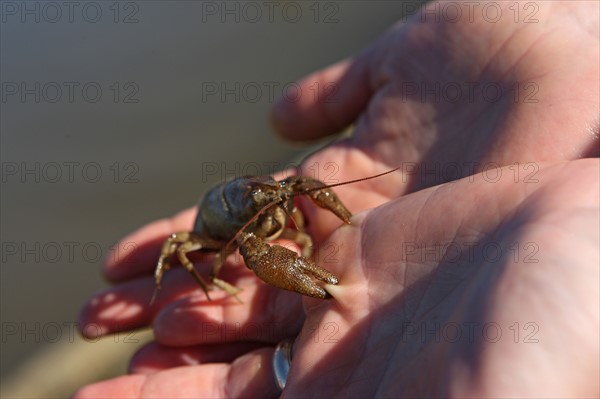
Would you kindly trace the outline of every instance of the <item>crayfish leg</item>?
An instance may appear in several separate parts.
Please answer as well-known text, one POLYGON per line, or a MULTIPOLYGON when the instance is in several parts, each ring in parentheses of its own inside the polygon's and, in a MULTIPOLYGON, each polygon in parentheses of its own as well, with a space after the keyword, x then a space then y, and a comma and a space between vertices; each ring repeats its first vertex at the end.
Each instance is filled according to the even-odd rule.
POLYGON ((198 250, 202 248, 201 242, 187 241, 182 243, 177 250, 177 255, 181 263, 189 273, 193 276, 207 296, 207 299, 211 300, 208 292, 209 290, 209 286, 195 269, 192 262, 187 258, 187 253, 192 252, 198 250))
POLYGON ((169 259, 175 252, 180 244, 189 240, 190 238, 190 233, 188 232, 172 233, 164 242, 162 246, 157 266, 154 273, 155 281, 157 289, 160 289, 160 284, 163 275, 165 271, 170 269, 171 265, 170 264, 169 259))
POLYGON ((308 234, 301 231, 294 230, 286 228, 282 233, 279 238, 289 239, 292 240, 301 246, 302 250, 301 251, 302 256, 306 258, 310 258, 313 253, 313 245, 312 238, 308 234))
POLYGON ((161 253, 154 273, 156 288, 150 303, 154 303, 158 289, 160 289, 160 283, 165 272, 171 267, 169 259, 172 255, 176 254, 181 263, 190 274, 192 274, 205 293, 208 299, 211 300, 208 291, 210 287, 194 268, 192 262, 187 258, 187 253, 195 251, 207 247, 213 248, 215 243, 205 243, 206 240, 194 233, 186 232, 172 233, 165 241, 161 248, 161 253))

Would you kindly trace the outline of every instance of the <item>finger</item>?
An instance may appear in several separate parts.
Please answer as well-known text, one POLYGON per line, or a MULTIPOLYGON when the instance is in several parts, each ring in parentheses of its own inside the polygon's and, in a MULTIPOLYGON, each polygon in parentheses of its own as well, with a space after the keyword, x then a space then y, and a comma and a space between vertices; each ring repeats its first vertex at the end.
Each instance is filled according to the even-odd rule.
MULTIPOLYGON (((159 311, 169 304, 184 297, 190 297, 196 306, 221 308, 240 307, 239 302, 223 291, 216 289, 210 291, 210 301, 188 271, 180 267, 174 267, 165 274, 160 290, 156 291, 154 279, 149 276, 139 278, 117 285, 94 295, 83 307, 80 313, 78 326, 83 336, 90 338, 95 338, 120 331, 127 331, 149 325, 159 311), (154 295, 155 301, 151 302, 154 295)), ((268 304, 264 297, 269 295, 264 292, 277 289, 259 281, 255 274, 244 265, 241 256, 231 255, 226 261, 218 276, 224 280, 243 290, 238 295, 246 308, 257 301, 272 311, 277 310, 268 304), (252 289, 258 282, 260 289, 252 289), (260 297, 254 298, 258 291, 260 297)), ((209 275, 210 263, 204 262, 196 266, 198 273, 204 276, 209 275)), ((287 305, 293 303, 296 307, 300 307, 300 299, 297 294, 292 294, 298 298, 286 300, 286 313, 294 305, 287 305)), ((298 250, 297 246, 287 241, 278 241, 283 245, 298 250)), ((176 304, 170 307, 165 311, 178 311, 176 304)), ((201 343, 204 341, 195 341, 184 346, 201 343)), ((297 313, 303 314, 300 308, 297 313)))
POLYGON ((353 59, 345 60, 310 75, 299 82, 295 93, 290 89, 275 106, 271 115, 271 121, 276 132, 291 140, 310 140, 339 132, 352 123, 366 106, 372 94, 369 72, 372 51, 368 50, 353 59))
MULTIPOLYGON (((154 303, 150 304, 156 288, 153 277, 148 276, 129 281, 108 289, 97 294, 88 301, 81 310, 79 318, 79 327, 83 335, 90 338, 95 338, 119 331, 125 331, 149 325, 157 313, 170 303, 183 297, 190 296, 203 303, 207 302, 215 306, 238 305, 237 301, 228 294, 220 290, 214 290, 210 291, 211 302, 187 270, 179 267, 168 271, 165 275, 162 287, 156 294, 154 303)), ((245 293, 245 286, 256 284, 256 278, 252 272, 246 268, 227 262, 222 269, 221 274, 222 278, 236 286, 244 289, 239 295, 245 301, 250 301, 251 297, 245 293)), ((199 274, 208 275, 209 264, 202 264, 198 269, 199 274)))
POLYGON ((149 273, 153 271, 156 266, 162 243, 169 235, 175 232, 186 231, 190 231, 197 211, 197 207, 192 207, 181 212, 172 217, 159 220, 149 224, 143 227, 122 239, 119 243, 112 248, 105 261, 103 269, 105 276, 112 281, 121 281, 149 273))
MULTIPOLYGON (((89 338, 95 338, 117 332, 131 330, 149 325, 154 315, 158 312, 159 308, 183 295, 189 295, 198 288, 193 286, 192 282, 184 282, 176 285, 172 284, 166 285, 160 292, 155 303, 150 304, 154 290, 154 282, 151 276, 127 282, 99 293, 87 301, 80 312, 78 326, 83 336, 89 338)), ((173 277, 178 271, 173 271, 169 277, 173 277)))
POLYGON ((129 373, 147 374, 152 373, 166 369, 183 366, 190 366, 209 363, 229 363, 249 352, 264 347, 265 343, 253 342, 232 342, 224 344, 201 345, 190 347, 168 347, 152 342, 141 349, 134 355, 130 363, 129 368, 129 373))
POLYGON ((196 296, 182 299, 164 308, 156 317, 153 324, 156 340, 163 345, 172 346, 192 346, 202 344, 241 341, 258 341, 275 343, 286 337, 295 335, 300 331, 304 318, 300 294, 274 288, 261 281, 256 284, 246 287, 239 297, 246 303, 224 306, 217 303, 210 303, 196 296))
POLYGON ((148 398, 167 397, 172 398, 203 397, 220 398, 253 397, 275 398, 279 395, 279 391, 275 385, 271 361, 273 354, 273 348, 264 348, 249 353, 237 359, 231 364, 222 363, 174 368, 147 375, 130 375, 109 380, 86 386, 82 388, 73 395, 74 399, 101 398, 148 398))

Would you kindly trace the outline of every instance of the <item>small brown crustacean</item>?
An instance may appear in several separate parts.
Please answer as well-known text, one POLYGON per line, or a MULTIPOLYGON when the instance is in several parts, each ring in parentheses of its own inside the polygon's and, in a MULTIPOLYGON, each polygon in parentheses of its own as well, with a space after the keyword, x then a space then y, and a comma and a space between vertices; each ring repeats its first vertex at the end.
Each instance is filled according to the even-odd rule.
MULTIPOLYGON (((335 275, 319 266, 310 259, 312 252, 312 238, 303 231, 304 217, 294 204, 293 197, 307 194, 315 204, 332 212, 345 223, 350 224, 351 214, 330 187, 366 180, 362 179, 327 186, 321 181, 305 176, 292 176, 280 181, 268 177, 242 177, 218 185, 208 191, 201 201, 192 232, 175 233, 168 237, 162 247, 155 273, 156 286, 158 290, 164 272, 171 267, 169 259, 175 254, 187 271, 191 273, 208 297, 208 292, 211 286, 195 269, 187 254, 194 251, 217 252, 209 279, 210 283, 237 298, 238 288, 219 278, 218 274, 225 258, 239 249, 246 265, 261 279, 270 285, 314 298, 326 299, 332 296, 316 281, 336 285, 339 280, 335 275), (302 247, 301 255, 280 245, 266 243, 277 238, 291 239, 302 247), (296 229, 287 226, 290 217, 296 229)), ((392 170, 366 179, 368 179, 392 172, 392 170)))

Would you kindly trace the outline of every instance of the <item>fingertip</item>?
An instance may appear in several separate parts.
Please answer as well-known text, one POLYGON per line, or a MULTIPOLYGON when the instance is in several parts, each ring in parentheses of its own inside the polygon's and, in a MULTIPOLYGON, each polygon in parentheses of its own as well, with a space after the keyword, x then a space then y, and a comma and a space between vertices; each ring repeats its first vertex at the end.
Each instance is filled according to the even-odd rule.
POLYGON ((362 54, 356 58, 342 61, 310 75, 303 79, 295 86, 295 90, 288 90, 272 109, 270 117, 272 126, 277 133, 285 138, 296 141, 307 141, 323 137, 340 132, 355 120, 367 104, 371 94, 368 76, 368 56, 362 54))
POLYGON ((293 108, 288 101, 284 101, 283 98, 278 100, 276 104, 272 108, 269 117, 270 124, 272 129, 278 134, 284 137, 288 137, 288 121, 292 119, 293 115, 293 108))
POLYGON ((240 357, 233 362, 226 383, 229 387, 227 392, 230 397, 241 397, 250 396, 267 398, 268 397, 278 397, 281 393, 275 383, 274 374, 272 363, 274 348, 271 347, 267 348, 259 349, 240 357))
POLYGON ((89 299, 88 299, 79 312, 77 325, 80 335, 86 339, 96 339, 108 334, 110 332, 108 327, 94 321, 95 310, 99 305, 100 299, 97 295, 89 299))
POLYGON ((148 305, 152 286, 149 281, 132 281, 117 287, 104 290, 90 298, 84 305, 79 314, 78 325, 81 335, 86 338, 95 339, 117 331, 127 331, 147 325, 156 307, 152 308, 148 305))

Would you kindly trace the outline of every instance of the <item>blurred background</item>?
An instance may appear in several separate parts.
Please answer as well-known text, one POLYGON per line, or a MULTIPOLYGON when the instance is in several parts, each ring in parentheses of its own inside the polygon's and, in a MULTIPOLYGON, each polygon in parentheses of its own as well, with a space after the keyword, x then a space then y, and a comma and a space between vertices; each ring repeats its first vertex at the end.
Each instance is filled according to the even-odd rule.
POLYGON ((224 179, 246 174, 266 174, 298 163, 311 147, 292 146, 273 136, 267 119, 271 105, 284 93, 294 94, 293 81, 361 50, 406 13, 416 8, 420 2, 372 1, 291 1, 257 2, 217 1, 101 1, 62 2, 0 1, 1 161, 2 170, 1 211, 1 350, 0 355, 1 397, 66 397, 83 384, 125 373, 129 356, 152 337, 149 330, 89 341, 77 335, 77 310, 90 295, 106 286, 99 269, 110 247, 121 237, 149 221, 172 214, 195 203, 205 189, 224 179))

